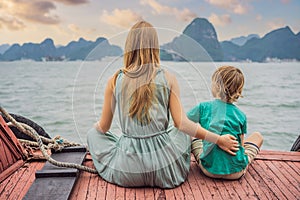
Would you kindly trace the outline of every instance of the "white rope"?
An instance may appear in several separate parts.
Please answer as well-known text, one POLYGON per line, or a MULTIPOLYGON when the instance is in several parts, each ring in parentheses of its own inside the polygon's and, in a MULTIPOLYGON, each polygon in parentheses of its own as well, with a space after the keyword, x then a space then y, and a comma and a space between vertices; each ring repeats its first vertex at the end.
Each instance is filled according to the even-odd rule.
MULTIPOLYGON (((48 143, 53 144, 53 140, 43 137, 42 137, 31 127, 26 124, 17 122, 13 117, 0 106, 0 112, 20 131, 36 140, 39 147, 43 155, 49 163, 59 167, 74 168, 92 173, 96 174, 99 173, 95 169, 85 166, 74 163, 62 162, 57 161, 50 157, 46 150, 47 146, 43 144, 43 140, 48 143)), ((63 148, 63 146, 58 144, 57 148, 63 148)), ((55 140, 54 141, 54 143, 58 143, 55 140)), ((66 142, 66 146, 67 144, 69 142, 66 142)))

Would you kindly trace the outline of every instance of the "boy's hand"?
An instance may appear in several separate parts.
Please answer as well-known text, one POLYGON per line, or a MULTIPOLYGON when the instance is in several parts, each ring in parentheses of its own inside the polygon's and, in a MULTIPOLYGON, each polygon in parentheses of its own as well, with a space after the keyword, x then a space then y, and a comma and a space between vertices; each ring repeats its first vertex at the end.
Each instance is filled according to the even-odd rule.
POLYGON ((224 135, 220 136, 216 144, 223 150, 232 155, 236 155, 236 151, 240 150, 239 149, 239 145, 238 142, 235 137, 229 134, 224 135))

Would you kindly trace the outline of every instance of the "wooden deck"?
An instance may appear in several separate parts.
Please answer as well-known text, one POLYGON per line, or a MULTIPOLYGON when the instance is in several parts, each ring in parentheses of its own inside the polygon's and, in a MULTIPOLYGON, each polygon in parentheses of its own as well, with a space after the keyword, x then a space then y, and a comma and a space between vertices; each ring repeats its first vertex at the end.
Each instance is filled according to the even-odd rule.
MULTIPOLYGON (((290 200, 295 199, 300 199, 300 152, 261 151, 255 160, 250 166, 248 171, 244 177, 237 181, 216 180, 208 178, 201 174, 194 160, 192 158, 190 173, 187 181, 180 186, 174 189, 144 188, 123 188, 106 182, 97 175, 81 172, 73 190, 71 196, 70 200, 99 199, 191 199, 268 199, 286 199, 290 200)), ((9 199, 14 200, 23 198, 35 179, 35 171, 41 169, 45 163, 41 162, 32 162, 26 164, 12 175, 0 183, 0 199, 3 200, 9 199)), ((89 155, 85 159, 85 165, 93 167, 93 165, 89 155)))

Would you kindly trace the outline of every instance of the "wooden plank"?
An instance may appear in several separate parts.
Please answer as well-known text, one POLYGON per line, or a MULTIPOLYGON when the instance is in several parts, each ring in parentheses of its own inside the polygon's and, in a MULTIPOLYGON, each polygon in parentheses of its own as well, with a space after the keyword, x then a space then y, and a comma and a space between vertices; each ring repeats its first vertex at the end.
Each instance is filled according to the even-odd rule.
MULTIPOLYGON (((3 157, 2 152, 4 152, 4 144, 1 138, 0 140, 0 174, 3 170, 4 172, 5 167, 4 169, 4 160, 3 162, 1 158, 3 157)), ((1 131, 0 129, 0 133, 1 135, 1 131)), ((0 182, 1 184, 1 180, 0 182)))
POLYGON ((191 166, 191 170, 198 184, 198 186, 202 194, 202 199, 211 199, 212 197, 208 187, 205 181, 203 180, 206 178, 205 175, 203 175, 200 169, 197 165, 196 163, 192 163, 191 166))
POLYGON ((125 188, 123 187, 118 186, 117 188, 116 186, 116 200, 124 200, 125 198, 125 188))
POLYGON ((62 168, 60 169, 50 169, 52 170, 46 169, 46 170, 44 169, 40 170, 35 173, 37 179, 38 178, 55 177, 75 177, 77 175, 78 171, 77 169, 71 168, 72 169, 68 168, 62 170, 62 168))
POLYGON ((218 189, 221 196, 220 199, 239 199, 238 193, 236 191, 232 184, 232 181, 228 180, 219 179, 215 179, 213 180, 215 184, 218 189), (224 186, 219 187, 220 183, 224 184, 222 185, 224 186))
POLYGON ((107 199, 116 199, 116 188, 117 186, 111 183, 107 183, 106 200, 107 199))
POLYGON ((241 182, 244 180, 239 179, 241 180, 238 180, 228 181, 231 182, 231 185, 235 192, 236 192, 237 196, 239 196, 240 199, 247 199, 251 198, 249 196, 241 185, 241 182))
POLYGON ((57 152, 51 152, 54 154, 69 153, 74 153, 81 152, 86 153, 87 151, 86 147, 84 146, 70 146, 72 147, 67 147, 62 149, 61 151, 57 152))
MULTIPOLYGON (((273 173, 274 181, 275 183, 286 197, 286 198, 290 200, 295 199, 297 199, 298 194, 293 194, 292 190, 294 187, 288 184, 290 182, 281 174, 281 170, 276 167, 275 166, 273 162, 275 161, 266 161, 262 163, 261 164, 265 167, 271 170, 272 175, 273 173)), ((282 170, 284 170, 283 168, 282 170)))
MULTIPOLYGON (((86 195, 86 199, 97 199, 98 190, 98 186, 99 180, 100 178, 98 174, 90 174, 88 175, 82 171, 81 171, 78 178, 77 182, 76 182, 70 197, 70 199, 80 199, 80 196, 82 196, 78 193, 82 193, 82 185, 81 181, 84 179, 89 179, 89 181, 85 180, 85 182, 89 182, 88 190, 86 195)), ((93 164, 91 160, 89 160, 85 162, 84 165, 91 168, 94 168, 93 164)))
MULTIPOLYGON (((0 142, 1 146, 0 157, 1 166, 1 170, 0 178, 3 180, 5 177, 2 174, 3 171, 8 168, 9 162, 7 157, 7 153, 8 153, 10 152, 5 149, 7 149, 6 145, 2 140, 1 138, 0 142), (4 177, 2 178, 1 178, 2 176, 4 177)), ((0 134, 2 134, 1 130, 0 129, 0 134)))
POLYGON ((269 169, 262 163, 265 161, 260 160, 256 160, 255 170, 256 170, 260 177, 262 177, 262 178, 269 189, 268 190, 273 192, 276 197, 280 199, 285 199, 285 196, 280 189, 276 184, 274 180, 275 177, 274 176, 271 172, 270 174, 270 169, 269 169))
POLYGON ((192 200, 195 199, 191 189, 190 185, 188 181, 186 181, 182 184, 180 185, 182 186, 180 186, 182 190, 184 195, 184 199, 188 199, 192 200))
MULTIPOLYGON (((257 169, 253 167, 253 163, 251 163, 251 164, 248 168, 248 172, 246 172, 250 174, 250 176, 246 177, 249 183, 251 183, 251 187, 254 189, 255 187, 254 193, 261 199, 268 199, 275 196, 276 197, 274 193, 269 188, 265 183, 263 179, 259 174, 260 173, 264 173, 260 170, 257 171, 257 169)), ((274 199, 279 199, 277 198, 276 198, 274 199)))
POLYGON ((24 151, 22 146, 19 142, 15 135, 14 134, 8 126, 2 116, 0 116, 0 137, 6 144, 10 151, 13 156, 18 159, 21 159, 23 155, 23 151, 24 151))
MULTIPOLYGON (((23 189, 23 185, 21 188, 20 185, 25 182, 23 181, 28 181, 28 172, 32 171, 31 172, 31 176, 32 174, 34 179, 34 170, 30 169, 35 167, 35 165, 31 166, 29 166, 27 167, 21 168, 17 171, 10 177, 12 177, 5 187, 3 192, 6 193, 5 198, 6 199, 16 199, 11 197, 16 193, 13 191, 18 191, 21 189, 23 189)), ((1 197, 0 199, 2 199, 1 197)))
POLYGON ((145 188, 137 188, 135 189, 136 191, 136 198, 134 199, 140 200, 145 199, 145 188))
POLYGON ((24 173, 21 179, 18 183, 18 185, 13 190, 18 192, 13 192, 11 196, 10 197, 11 200, 22 199, 23 199, 33 182, 34 182, 35 178, 35 172, 36 170, 40 170, 44 165, 46 163, 42 162, 35 162, 35 165, 30 165, 30 168, 32 168, 28 174, 27 176, 25 173, 24 173))
POLYGON ((231 183, 230 182, 225 180, 215 179, 214 181, 216 186, 218 189, 222 197, 222 199, 236 199, 237 197, 234 192, 232 195, 229 190, 226 188, 226 184, 227 186, 231 183))
POLYGON ((277 168, 283 169, 285 170, 281 170, 281 172, 286 178, 290 183, 292 185, 298 190, 298 193, 300 193, 300 175, 295 172, 291 167, 289 162, 275 162, 277 163, 275 164, 280 166, 277 168))
POLYGON ((256 199, 259 199, 264 200, 268 199, 265 193, 259 185, 259 182, 253 179, 252 175, 251 174, 251 170, 248 166, 248 169, 244 177, 242 178, 246 181, 243 182, 242 187, 248 187, 249 189, 249 196, 253 196, 255 200, 256 199))
MULTIPOLYGON (((91 177, 91 173, 85 172, 87 171, 83 171, 81 172, 80 187, 78 193, 75 199, 79 200, 86 199, 87 199, 87 195, 89 191, 90 179, 91 177)), ((94 187, 92 186, 90 186, 90 187, 94 187)))
POLYGON ((166 189, 164 190, 166 198, 167 199, 176 199, 174 192, 174 189, 166 189))
POLYGON ((4 191, 6 186, 10 181, 10 178, 11 180, 14 175, 15 174, 13 174, 11 175, 1 182, 0 183, 0 195, 1 195, 3 191, 4 191))
MULTIPOLYGON (((98 175, 92 174, 85 172, 81 172, 69 199, 148 199, 237 199, 297 199, 300 192, 300 178, 299 171, 300 163, 296 161, 282 161, 262 159, 257 159, 250 165, 246 175, 237 181, 229 181, 212 179, 207 177, 201 173, 199 168, 193 160, 191 163, 191 167, 189 176, 185 183, 178 187, 173 189, 164 189, 145 187, 147 188, 125 188, 114 185, 105 181, 98 175)), ((32 169, 32 175, 34 170, 31 165, 36 166, 40 164, 31 163, 20 169, 7 179, 0 183, 0 199, 22 199, 34 178, 29 171, 24 171, 32 169), (21 176, 21 178, 16 178, 21 176)), ((93 161, 87 160, 84 164, 89 167, 93 167, 93 161)))
POLYGON ((54 178, 49 177, 45 178, 39 178, 34 181, 34 183, 30 189, 26 194, 24 198, 24 200, 28 199, 29 200, 49 199, 63 200, 68 198, 69 197, 76 179, 76 177, 65 177, 61 178, 57 177, 54 178))
POLYGON ((100 177, 99 176, 98 182, 98 186, 97 199, 102 200, 102 199, 104 200, 106 199, 106 195, 108 182, 103 179, 100 177))
MULTIPOLYGON (((69 199, 73 200, 78 199, 78 200, 85 199, 92 199, 96 197, 98 192, 98 175, 96 174, 92 174, 84 171, 80 171, 80 173, 72 191, 71 195, 70 195, 69 199)), ((83 164, 88 167, 94 168, 91 160, 90 160, 86 162, 83 164)))
POLYGON ((135 199, 135 189, 133 188, 125 188, 125 199, 130 199, 128 200, 135 199))
POLYGON ((192 167, 197 167, 195 164, 194 166, 192 161, 190 168, 189 176, 188 177, 187 181, 188 181, 191 188, 192 194, 193 192, 194 199, 203 199, 203 198, 202 194, 198 185, 198 183, 192 169, 192 167))
MULTIPOLYGON (((291 169, 289 165, 290 162, 275 162, 275 164, 274 165, 281 170, 281 172, 287 181, 289 181, 290 185, 294 187, 295 189, 295 194, 297 194, 297 191, 300 195, 300 174, 295 173, 294 170, 291 169), (284 170, 281 169, 284 168, 284 170)), ((299 168, 298 172, 300 170, 299 168)))
MULTIPOLYGON (((102 179, 96 174, 91 174, 90 179, 89 190, 87 195, 87 199, 97 199, 98 193, 98 189, 99 179, 102 179)), ((81 180, 81 178, 78 179, 81 180)))
POLYGON ((300 152, 292 151, 282 151, 266 150, 261 150, 257 156, 260 155, 281 155, 292 156, 296 157, 300 155, 299 154, 300 152))
POLYGON ((193 176, 194 176, 196 181, 197 181, 198 188, 200 189, 202 197, 201 199, 206 199, 211 198, 210 194, 206 185, 205 181, 203 180, 204 176, 200 171, 200 168, 194 163, 192 163, 191 166, 190 174, 192 171, 193 176))
MULTIPOLYGON (((34 182, 31 186, 24 198, 25 199, 58 199, 56 200, 63 199, 68 199, 75 184, 77 177, 80 171, 76 169, 71 169, 52 165, 51 163, 47 161, 43 168, 37 174, 36 178, 34 182), (68 177, 63 177, 59 175, 65 172, 68 173, 68 177), (53 171, 53 173, 49 173, 49 171, 53 171), (72 174, 68 172, 73 171, 72 174), (53 178, 50 174, 54 175, 53 178), (40 174, 46 174, 44 175, 38 175, 40 174)), ((53 153, 51 157, 55 160, 65 162, 71 163, 82 164, 85 156, 87 152, 82 152, 82 147, 78 147, 78 152, 73 151, 74 149, 73 147, 71 151, 65 150, 61 152, 57 153, 53 153)), ((83 173, 83 177, 86 173, 87 179, 81 182, 82 186, 81 191, 83 192, 78 193, 78 198, 83 199, 82 195, 86 195, 87 193, 90 173, 84 172, 83 173)))
MULTIPOLYGON (((78 194, 80 191, 81 184, 80 184, 78 180, 76 181, 71 194, 69 198, 72 199, 77 199, 78 194)), ((80 183, 81 181, 83 177, 82 178, 82 174, 81 172, 78 179, 80 180, 80 183)))
MULTIPOLYGON (((98 188, 98 184, 99 176, 96 174, 92 174, 82 171, 81 170, 78 179, 75 184, 73 190, 69 199, 71 199, 73 200, 82 198, 82 187, 83 189, 85 184, 82 184, 82 181, 86 182, 85 183, 89 182, 88 193, 86 198, 83 199, 95 199, 97 198, 98 188), (87 179, 89 180, 86 180, 87 179)), ((91 160, 89 160, 85 162, 84 165, 88 167, 94 168, 93 164, 91 160)))
POLYGON ((14 144, 8 144, 6 145, 4 145, 4 149, 3 149, 5 153, 5 156, 3 157, 6 157, 7 164, 5 168, 9 167, 10 166, 15 162, 18 160, 22 160, 21 156, 16 154, 13 154, 16 152, 12 152, 12 148, 13 147, 7 145, 12 145, 14 144))
POLYGON ((22 175, 25 171, 25 169, 20 169, 4 181, 1 184, 1 188, 2 188, 0 192, 0 199, 7 199, 14 190, 13 191, 14 187, 18 184, 18 181, 22 175))
MULTIPOLYGON (((184 194, 182 190, 182 187, 179 186, 175 188, 174 187, 173 192, 175 197, 180 199, 184 199, 184 194)), ((157 196, 158 195, 154 196, 157 197, 157 196)), ((155 199, 157 199, 156 197, 155 199)))
POLYGON ((253 190, 251 186, 252 185, 249 185, 247 181, 246 176, 249 176, 249 174, 247 171, 246 173, 243 177, 242 176, 240 180, 238 180, 242 189, 244 190, 247 197, 247 199, 257 199, 257 196, 253 190))
POLYGON ((299 175, 300 175, 300 162, 289 162, 289 166, 299 175))
POLYGON ((207 187, 208 187, 211 194, 211 198, 214 199, 222 199, 219 189, 217 188, 213 180, 214 179, 208 178, 210 177, 205 177, 204 180, 206 183, 207 187))
POLYGON ((13 164, 7 168, 3 171, 1 172, 0 181, 1 182, 6 178, 17 170, 24 165, 24 161, 23 160, 19 160, 17 161, 13 164))
MULTIPOLYGON (((62 152, 60 153, 56 153, 51 155, 52 158, 57 161, 73 163, 82 164, 85 157, 86 152, 62 152)), ((60 171, 65 172, 63 171, 69 172, 78 170, 74 168, 69 168, 59 167, 52 164, 48 162, 46 162, 46 163, 42 170, 40 171, 39 172, 40 176, 43 173, 47 174, 48 172, 49 174, 49 170, 60 171)))
POLYGON ((165 193, 163 189, 159 188, 154 188, 154 198, 157 200, 162 200, 166 199, 165 193))
POLYGON ((7 184, 4 189, 0 195, 0 199, 8 199, 11 194, 14 190, 15 187, 19 184, 19 180, 21 179, 23 175, 26 171, 27 170, 29 170, 29 168, 23 167, 19 169, 18 169, 13 175, 9 182, 7 184))
MULTIPOLYGON (((144 191, 145 193, 145 200, 154 200, 155 198, 154 193, 154 189, 149 187, 147 187, 147 189, 146 187, 144 191)), ((165 191, 166 193, 166 190, 165 191)))
MULTIPOLYGON (((11 153, 7 146, 7 143, 3 143, 2 150, 0 154, 1 157, 0 158, 2 163, 2 167, 3 171, 9 167, 12 163, 13 162, 15 162, 11 159, 10 159, 8 155, 12 154, 11 153)), ((1 173, 0 177, 2 177, 2 175, 1 173)), ((2 134, 1 130, 0 133, 1 134, 2 134)), ((4 178, 0 178, 2 179, 4 178)))
POLYGON ((258 160, 271 160, 286 161, 290 161, 299 162, 300 160, 300 152, 292 152, 276 151, 272 151, 262 150, 264 151, 260 151, 260 152, 256 157, 255 159, 258 160))

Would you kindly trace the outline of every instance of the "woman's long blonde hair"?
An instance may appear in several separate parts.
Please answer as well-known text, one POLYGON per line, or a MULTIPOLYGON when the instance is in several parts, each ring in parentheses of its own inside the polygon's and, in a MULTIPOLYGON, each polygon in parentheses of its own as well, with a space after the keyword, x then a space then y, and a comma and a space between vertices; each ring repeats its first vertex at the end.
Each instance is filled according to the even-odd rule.
POLYGON ((128 34, 127 39, 125 44, 124 61, 124 67, 123 71, 125 75, 123 83, 127 87, 122 90, 128 94, 129 94, 129 115, 131 118, 136 117, 138 121, 144 124, 148 124, 151 120, 149 110, 155 98, 155 84, 152 83, 154 76, 155 78, 156 70, 159 66, 160 61, 159 52, 159 46, 157 34, 155 28, 149 23, 144 21, 140 21, 133 26, 128 34))

